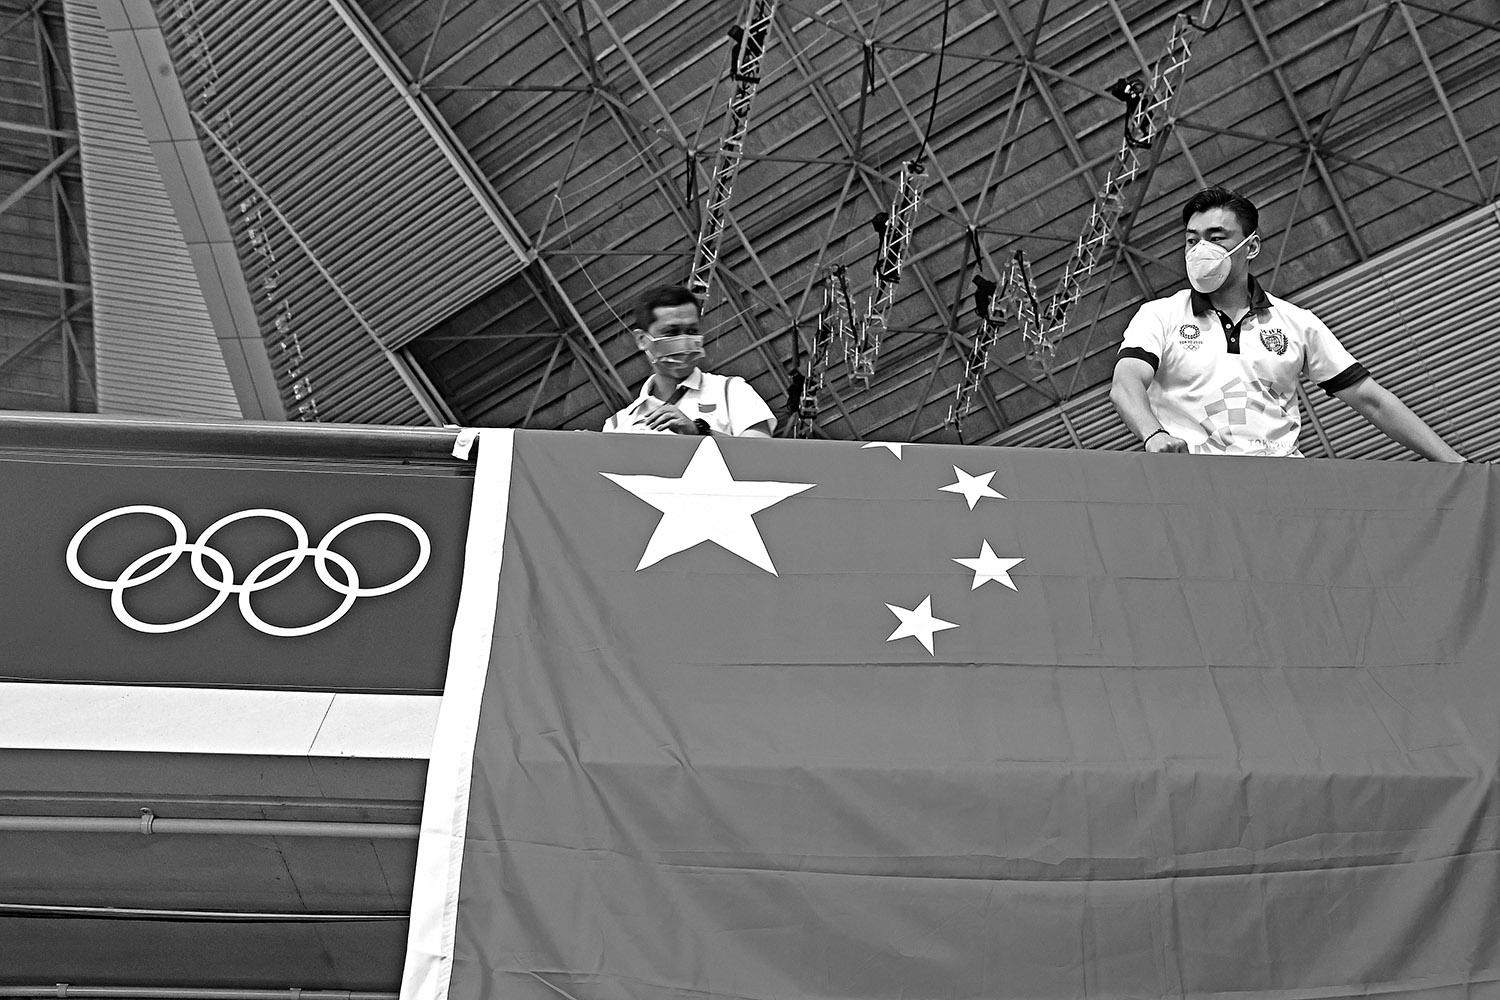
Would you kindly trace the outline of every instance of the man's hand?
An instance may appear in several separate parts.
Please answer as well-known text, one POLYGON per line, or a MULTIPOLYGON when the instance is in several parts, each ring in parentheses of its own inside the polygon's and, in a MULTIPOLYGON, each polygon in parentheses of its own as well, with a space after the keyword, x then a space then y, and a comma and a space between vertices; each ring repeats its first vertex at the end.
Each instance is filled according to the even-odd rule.
POLYGON ((652 430, 694 435, 698 433, 695 422, 673 404, 663 403, 645 413, 639 421, 652 430))
POLYGON ((1166 432, 1160 432, 1152 435, 1143 443, 1147 453, 1155 454, 1170 453, 1188 453, 1188 447, 1187 442, 1166 432))

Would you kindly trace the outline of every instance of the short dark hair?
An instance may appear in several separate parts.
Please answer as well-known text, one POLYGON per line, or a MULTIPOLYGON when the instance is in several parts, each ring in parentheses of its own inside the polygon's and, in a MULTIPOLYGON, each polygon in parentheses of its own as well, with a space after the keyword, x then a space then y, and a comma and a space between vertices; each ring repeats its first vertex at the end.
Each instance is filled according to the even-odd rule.
POLYGON ((1258 231, 1258 209, 1248 198, 1230 189, 1214 186, 1199 191, 1188 200, 1183 209, 1183 223, 1185 227, 1192 216, 1215 208, 1225 208, 1234 214, 1246 236, 1258 231))
POLYGON ((691 304, 701 309, 698 300, 694 294, 685 287, 677 285, 653 286, 638 297, 634 311, 634 318, 637 329, 647 330, 655 319, 655 310, 659 308, 667 308, 691 304))

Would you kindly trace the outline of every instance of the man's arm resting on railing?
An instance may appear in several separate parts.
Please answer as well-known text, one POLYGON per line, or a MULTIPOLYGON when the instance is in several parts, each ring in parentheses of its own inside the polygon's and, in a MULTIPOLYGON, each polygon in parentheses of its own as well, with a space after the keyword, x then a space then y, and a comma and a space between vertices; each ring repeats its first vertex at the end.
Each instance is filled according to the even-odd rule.
POLYGON ((1373 377, 1366 377, 1357 383, 1334 393, 1337 398, 1356 411, 1370 423, 1389 437, 1427 459, 1442 462, 1457 463, 1467 461, 1391 392, 1378 384, 1373 377))

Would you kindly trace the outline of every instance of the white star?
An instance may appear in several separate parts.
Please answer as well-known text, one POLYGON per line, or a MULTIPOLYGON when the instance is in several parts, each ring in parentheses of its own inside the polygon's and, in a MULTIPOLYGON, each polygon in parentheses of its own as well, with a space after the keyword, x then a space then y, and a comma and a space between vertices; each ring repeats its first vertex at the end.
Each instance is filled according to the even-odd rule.
POLYGON ((714 543, 774 575, 778 575, 751 515, 810 488, 816 484, 734 480, 714 439, 710 436, 701 443, 680 478, 600 473, 663 513, 637 566, 638 571, 705 541, 714 543))
POLYGON ((929 595, 916 608, 907 609, 886 603, 887 608, 899 618, 901 623, 888 638, 887 642, 906 637, 913 637, 919 640, 929 653, 933 655, 933 636, 935 632, 959 627, 957 624, 933 617, 931 609, 931 596, 929 595))
POLYGON ((862 449, 885 448, 898 460, 902 459, 902 455, 903 443, 887 442, 872 442, 862 445, 862 449))
POLYGON ((987 497, 1005 499, 1004 495, 991 488, 989 484, 996 472, 992 471, 980 476, 972 476, 954 465, 954 471, 958 478, 955 483, 939 488, 943 491, 960 494, 964 496, 972 512, 980 498, 987 497))
POLYGON ((1009 575, 1009 570, 1024 560, 1023 558, 997 557, 985 539, 979 556, 972 558, 955 558, 954 561, 973 570, 975 574, 971 590, 978 589, 982 584, 992 581, 998 582, 1012 590, 1018 590, 1009 575))

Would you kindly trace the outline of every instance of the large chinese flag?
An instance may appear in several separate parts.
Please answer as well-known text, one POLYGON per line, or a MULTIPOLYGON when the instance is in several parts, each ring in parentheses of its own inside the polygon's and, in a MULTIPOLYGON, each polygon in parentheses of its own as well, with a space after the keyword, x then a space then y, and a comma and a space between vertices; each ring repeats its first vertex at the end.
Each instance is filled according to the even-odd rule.
POLYGON ((409 1000, 688 998, 1126 998, 1500 997, 1500 593, 1493 587, 1500 530, 1492 472, 1480 467, 492 431, 482 438, 464 587, 429 787, 403 996, 409 1000))

